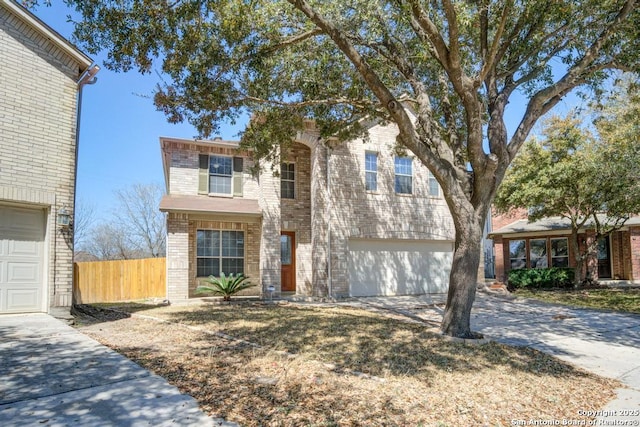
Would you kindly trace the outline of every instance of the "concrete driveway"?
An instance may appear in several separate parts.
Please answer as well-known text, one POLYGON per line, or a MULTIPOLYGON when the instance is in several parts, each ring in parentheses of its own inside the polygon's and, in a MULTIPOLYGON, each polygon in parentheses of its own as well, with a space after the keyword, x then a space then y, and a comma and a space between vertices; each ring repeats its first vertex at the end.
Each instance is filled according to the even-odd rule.
POLYGON ((75 330, 63 322, 45 314, 27 315, 0 315, 0 425, 4 427, 33 425, 52 426, 193 426, 236 425, 210 418, 201 411, 194 399, 181 393, 162 378, 149 372, 133 362, 75 330))
MULTIPOLYGON (((472 329, 481 332, 487 337, 509 345, 528 346, 545 352, 577 366, 599 375, 620 380, 628 388, 618 389, 618 398, 606 405, 606 410, 631 410, 640 412, 640 315, 573 308, 529 300, 501 297, 479 291, 472 312, 472 329)), ((441 322, 443 307, 432 304, 445 302, 445 295, 430 296, 370 298, 358 298, 357 304, 396 312, 415 319, 421 319, 436 326, 441 322)), ((615 420, 631 421, 633 425, 640 425, 640 415, 629 417, 619 417, 615 420)), ((614 419, 604 417, 602 426, 614 419)))

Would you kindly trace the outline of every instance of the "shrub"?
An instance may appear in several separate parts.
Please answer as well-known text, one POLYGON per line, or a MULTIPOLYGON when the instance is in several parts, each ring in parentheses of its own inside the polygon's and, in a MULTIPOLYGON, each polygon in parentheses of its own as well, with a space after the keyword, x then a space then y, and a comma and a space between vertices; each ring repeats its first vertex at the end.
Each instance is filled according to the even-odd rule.
POLYGON ((571 268, 563 268, 551 267, 553 268, 535 269, 519 269, 509 271, 508 280, 509 287, 514 289, 523 288, 541 289, 542 288, 572 288, 574 280, 574 270, 571 268))
POLYGON ((220 277, 211 276, 205 281, 209 284, 196 287, 196 293, 205 293, 210 292, 216 295, 222 295, 224 301, 230 301, 231 296, 245 289, 255 286, 257 286, 247 281, 249 278, 241 274, 235 276, 231 273, 228 277, 222 272, 220 277))

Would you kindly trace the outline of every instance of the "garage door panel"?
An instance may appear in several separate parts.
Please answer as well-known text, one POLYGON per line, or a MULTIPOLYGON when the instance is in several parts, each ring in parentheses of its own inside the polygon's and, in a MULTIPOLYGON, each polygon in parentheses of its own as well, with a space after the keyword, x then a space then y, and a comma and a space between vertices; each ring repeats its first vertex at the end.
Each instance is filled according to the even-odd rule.
POLYGON ((39 287, 33 287, 29 288, 9 289, 7 291, 7 311, 19 312, 26 311, 37 311, 40 307, 40 291, 39 287))
POLYGON ((10 313, 42 311, 42 305, 44 293, 44 265, 45 215, 43 209, 30 209, 0 206, 0 312, 10 313))
POLYGON ((30 240, 9 240, 8 245, 7 256, 11 256, 22 257, 26 256, 33 257, 40 257, 42 245, 41 245, 40 241, 30 240))
POLYGON ((7 271, 7 283, 12 283, 16 284, 21 283, 34 283, 39 281, 40 277, 40 271, 41 266, 39 262, 8 262, 6 267, 7 271))
POLYGON ((421 294, 428 293, 443 293, 447 291, 448 285, 448 279, 452 258, 452 244, 448 242, 361 240, 350 240, 349 245, 349 270, 350 290, 351 296, 370 296, 379 295, 383 296, 421 294))

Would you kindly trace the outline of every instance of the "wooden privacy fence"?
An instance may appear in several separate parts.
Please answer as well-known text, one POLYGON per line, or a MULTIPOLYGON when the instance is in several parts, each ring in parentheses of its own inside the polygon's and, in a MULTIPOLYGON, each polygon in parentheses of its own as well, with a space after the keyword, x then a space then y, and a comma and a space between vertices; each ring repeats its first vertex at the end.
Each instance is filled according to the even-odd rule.
POLYGON ((74 303, 78 304, 135 300, 149 298, 166 298, 166 289, 165 274, 166 258, 149 258, 143 259, 87 262, 78 262, 74 264, 74 303))

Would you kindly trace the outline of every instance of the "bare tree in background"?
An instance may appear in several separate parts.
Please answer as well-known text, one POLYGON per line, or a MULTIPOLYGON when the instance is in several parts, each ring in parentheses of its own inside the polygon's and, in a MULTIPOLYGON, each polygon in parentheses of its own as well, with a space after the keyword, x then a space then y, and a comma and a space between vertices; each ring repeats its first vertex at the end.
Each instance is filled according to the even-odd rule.
POLYGON ((74 244, 74 251, 79 251, 83 250, 92 228, 96 220, 96 208, 95 204, 78 198, 74 210, 73 232, 74 244))
POLYGON ((116 195, 119 203, 115 213, 115 218, 119 225, 126 233, 131 245, 136 251, 144 253, 148 256, 155 257, 165 256, 166 247, 166 222, 164 214, 159 211, 159 202, 164 193, 163 188, 156 184, 135 184, 128 188, 117 191, 116 195))
POLYGON ((80 208, 91 212, 77 219, 81 221, 80 230, 76 230, 77 253, 82 252, 84 256, 101 260, 128 259, 165 256, 166 246, 166 223, 164 214, 159 211, 160 200, 164 193, 163 187, 156 184, 136 184, 115 192, 117 202, 111 218, 96 223, 93 219, 94 209, 87 207, 80 208))
POLYGON ((92 229, 87 239, 86 245, 84 249, 87 253, 94 256, 99 260, 107 260, 130 259, 137 257, 135 251, 132 247, 125 230, 113 223, 100 223, 92 229))

